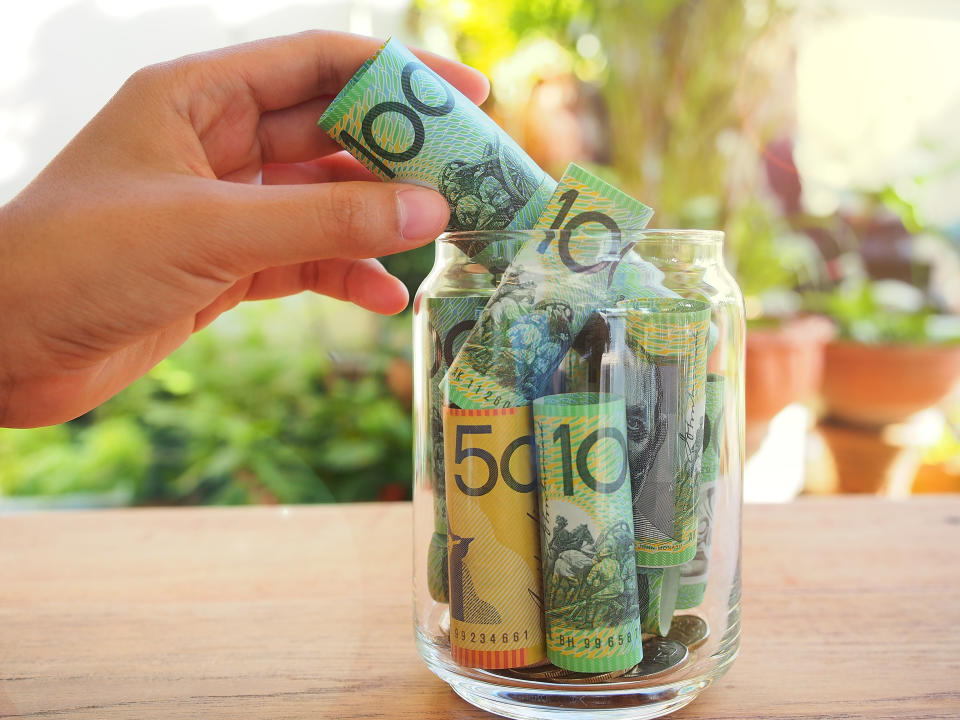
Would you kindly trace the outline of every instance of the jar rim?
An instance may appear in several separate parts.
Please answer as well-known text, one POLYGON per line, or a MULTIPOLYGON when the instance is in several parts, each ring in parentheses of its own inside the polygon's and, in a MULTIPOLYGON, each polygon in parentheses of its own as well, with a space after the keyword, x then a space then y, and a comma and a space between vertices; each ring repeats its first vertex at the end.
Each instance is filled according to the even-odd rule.
MULTIPOLYGON (((661 243, 671 240, 685 244, 705 246, 720 246, 723 242, 725 232, 718 230, 667 228, 656 228, 652 229, 632 229, 619 231, 621 239, 634 243, 661 243)), ((542 237, 543 233, 559 231, 547 229, 528 229, 524 230, 487 230, 447 231, 438 237, 436 241, 449 244, 493 238, 497 240, 520 239, 535 237, 542 237)), ((598 237, 611 235, 611 231, 605 230, 577 229, 575 234, 598 237)))

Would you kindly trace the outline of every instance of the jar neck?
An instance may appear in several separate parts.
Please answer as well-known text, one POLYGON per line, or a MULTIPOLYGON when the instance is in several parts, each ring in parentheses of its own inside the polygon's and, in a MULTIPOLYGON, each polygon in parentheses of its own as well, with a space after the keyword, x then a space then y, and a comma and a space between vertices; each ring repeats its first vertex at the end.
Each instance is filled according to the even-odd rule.
POLYGON ((455 259, 466 260, 464 254, 450 243, 445 241, 437 241, 434 242, 435 248, 435 262, 438 267, 447 264, 455 259))
MULTIPOLYGON (((723 263, 723 239, 706 240, 690 237, 679 231, 668 234, 652 233, 633 242, 633 250, 642 257, 705 266, 723 263)), ((450 241, 435 241, 435 267, 443 267, 453 263, 469 263, 470 259, 450 241)))
POLYGON ((633 247, 633 251, 645 259, 701 266, 707 266, 723 263, 723 244, 721 239, 709 240, 693 239, 686 237, 681 233, 666 235, 658 235, 638 240, 633 247))

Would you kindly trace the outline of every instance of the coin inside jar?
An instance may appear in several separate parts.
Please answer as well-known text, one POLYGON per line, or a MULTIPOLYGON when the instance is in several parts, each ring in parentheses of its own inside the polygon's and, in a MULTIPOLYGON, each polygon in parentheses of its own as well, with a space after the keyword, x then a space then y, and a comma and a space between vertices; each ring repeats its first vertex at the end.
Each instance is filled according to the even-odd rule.
POLYGON ((586 673, 567 671, 565 674, 554 677, 551 682, 570 684, 597 684, 612 681, 621 677, 628 672, 629 669, 625 669, 600 673, 586 673))
POLYGON ((686 614, 684 615, 675 615, 671 624, 671 628, 666 637, 681 643, 691 651, 704 643, 709 635, 709 627, 706 621, 698 615, 686 614))
POLYGON ((667 638, 657 637, 643 643, 643 658, 639 664, 621 676, 620 680, 637 679, 647 679, 675 669, 685 662, 689 656, 688 648, 680 642, 667 638))
POLYGON ((537 667, 515 668, 507 671, 514 676, 526 680, 545 682, 552 682, 570 684, 581 683, 588 684, 601 683, 615 679, 625 674, 629 670, 619 670, 602 673, 586 673, 571 671, 552 665, 546 665, 537 667))

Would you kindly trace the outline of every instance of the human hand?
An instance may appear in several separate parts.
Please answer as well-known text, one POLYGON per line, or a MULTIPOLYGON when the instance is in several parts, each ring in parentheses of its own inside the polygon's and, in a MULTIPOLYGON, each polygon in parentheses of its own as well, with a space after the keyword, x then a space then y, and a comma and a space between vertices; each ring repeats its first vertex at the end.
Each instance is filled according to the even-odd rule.
MULTIPOLYGON (((308 290, 347 300, 379 313, 395 313, 406 307, 407 291, 374 257, 414 248, 437 237, 449 221, 447 204, 437 192, 409 185, 381 183, 316 127, 317 120, 337 92, 382 41, 317 30, 183 58, 139 71, 25 190, 0 210, 0 425, 26 427, 63 422, 92 409, 131 383, 217 316, 242 301, 277 297, 308 290)), ((420 58, 477 103, 485 97, 489 87, 482 74, 457 63, 421 52, 420 58)))

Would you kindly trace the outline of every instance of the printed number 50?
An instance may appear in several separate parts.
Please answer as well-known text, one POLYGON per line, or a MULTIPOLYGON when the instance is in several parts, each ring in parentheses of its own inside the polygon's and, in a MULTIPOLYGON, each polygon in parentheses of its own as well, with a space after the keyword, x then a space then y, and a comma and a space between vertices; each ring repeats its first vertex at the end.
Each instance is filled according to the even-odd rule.
POLYGON ((513 440, 504 450, 498 463, 494 455, 486 449, 475 447, 464 447, 464 437, 469 434, 490 434, 493 430, 491 425, 458 425, 456 429, 456 442, 454 464, 459 464, 471 457, 478 458, 486 464, 488 476, 482 485, 475 487, 468 485, 461 474, 457 473, 454 477, 457 486, 464 494, 475 497, 487 494, 495 487, 499 475, 502 475, 504 483, 514 491, 524 493, 534 491, 536 483, 530 472, 530 481, 526 484, 518 482, 511 471, 510 462, 515 451, 523 445, 529 445, 532 453, 533 447, 533 435, 522 436, 513 440))

